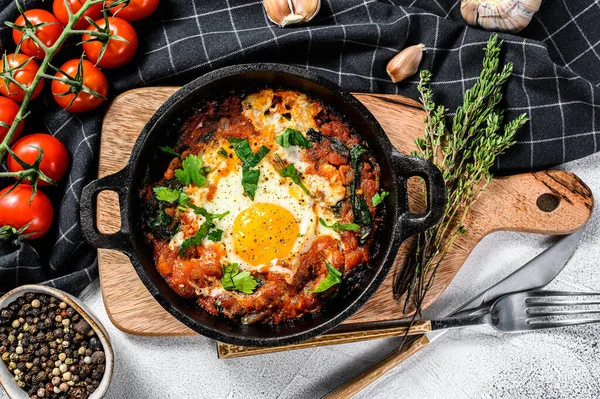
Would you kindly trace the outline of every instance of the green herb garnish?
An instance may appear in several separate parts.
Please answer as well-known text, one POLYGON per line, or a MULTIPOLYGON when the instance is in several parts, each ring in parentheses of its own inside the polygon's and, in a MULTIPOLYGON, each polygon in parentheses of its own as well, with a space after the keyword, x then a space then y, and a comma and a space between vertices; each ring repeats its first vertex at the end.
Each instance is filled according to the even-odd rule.
POLYGON ((208 235, 208 239, 209 239, 214 242, 220 242, 222 238, 223 232, 223 230, 217 229, 216 230, 212 230, 208 235))
POLYGON ((342 281, 341 276, 342 278, 342 273, 330 264, 326 262, 325 264, 328 270, 328 273, 325 279, 321 280, 319 284, 316 289, 308 292, 313 293, 320 293, 324 292, 328 290, 332 287, 341 283, 342 281))
POLYGON ((158 148, 163 152, 169 155, 171 155, 178 158, 181 158, 181 154, 178 153, 168 146, 162 146, 158 148))
POLYGON ((181 190, 177 189, 171 189, 166 187, 158 186, 153 188, 157 200, 166 202, 171 203, 179 202, 180 198, 182 194, 184 195, 181 190))
POLYGON ((372 198, 372 205, 375 207, 382 203, 385 198, 389 195, 389 192, 383 191, 380 193, 376 193, 372 198))
POLYGON ((219 155, 224 158, 228 158, 228 152, 224 149, 226 148, 221 147, 217 153, 219 155))
POLYGON ((230 263, 226 265, 222 265, 223 276, 221 282, 223 288, 229 291, 238 291, 247 294, 252 294, 257 286, 257 282, 248 271, 244 271, 240 272, 238 263, 230 263))
POLYGON ((179 182, 186 186, 193 183, 198 187, 204 186, 207 182, 205 175, 205 170, 203 167, 203 163, 202 158, 192 154, 187 156, 182 162, 182 169, 175 170, 175 176, 179 182))
POLYGON ((157 215, 156 218, 153 218, 148 221, 148 226, 153 229, 157 229, 168 225, 171 223, 172 219, 164 210, 160 210, 157 215))
POLYGON ((199 207, 193 204, 189 203, 188 205, 194 212, 196 214, 204 216, 206 219, 211 221, 215 220, 219 220, 230 213, 230 211, 227 211, 223 213, 219 214, 215 214, 208 212, 205 208, 199 207))
POLYGON ((210 229, 214 228, 214 224, 211 220, 206 220, 200 227, 194 236, 187 239, 183 241, 179 249, 179 257, 183 256, 185 250, 191 247, 195 246, 200 245, 207 236, 210 230, 210 229))
POLYGON ((312 147, 312 143, 299 131, 291 128, 287 128, 283 134, 276 136, 275 141, 284 148, 288 148, 290 146, 297 146, 301 148, 307 149, 312 147))
POLYGON ((325 227, 330 228, 337 232, 342 231, 358 231, 361 227, 357 224, 353 223, 349 223, 341 224, 337 222, 332 225, 327 225, 327 223, 321 218, 319 218, 319 223, 325 227))
POLYGON ((256 191, 257 189, 260 171, 255 169, 249 169, 243 168, 242 173, 242 186, 245 192, 250 199, 254 200, 256 191))
POLYGON ((302 182, 301 179, 301 175, 299 171, 297 170, 293 164, 289 164, 289 165, 285 167, 280 170, 280 173, 282 177, 290 177, 294 183, 300 187, 307 195, 310 195, 310 192, 302 182))
POLYGON ((227 137, 228 140, 233 146, 237 156, 242 162, 244 167, 250 168, 257 166, 260 162, 268 153, 271 150, 263 145, 256 153, 253 153, 250 147, 249 143, 247 139, 242 139, 227 137))
POLYGON ((260 174, 260 171, 252 168, 256 167, 260 162, 268 153, 271 150, 263 145, 256 153, 253 153, 247 139, 243 139, 228 137, 227 139, 234 148, 237 156, 242 162, 242 185, 246 194, 253 200, 254 200, 260 174))

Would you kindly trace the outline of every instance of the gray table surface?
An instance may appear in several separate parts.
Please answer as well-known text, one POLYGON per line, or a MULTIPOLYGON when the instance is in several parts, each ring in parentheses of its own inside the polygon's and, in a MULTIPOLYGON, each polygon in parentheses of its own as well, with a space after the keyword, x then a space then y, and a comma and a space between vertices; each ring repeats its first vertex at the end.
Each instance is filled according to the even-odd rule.
MULTIPOLYGON (((214 341, 203 337, 161 338, 132 336, 118 330, 110 323, 103 304, 98 281, 82 293, 83 300, 102 321, 110 333, 116 355, 115 373, 106 399, 168 398, 318 398, 377 362, 399 344, 396 339, 341 345, 229 360, 217 360, 214 341)), ((487 327, 451 331, 362 392, 358 398, 554 398, 600 398, 600 369, 599 354, 600 324, 532 333, 503 335, 487 327)), ((552 237, 500 232, 487 237, 477 246, 446 292, 427 312, 428 316, 443 315, 511 272, 556 240, 552 237)), ((575 255, 548 288, 585 291, 600 290, 600 211, 596 209, 575 255)), ((600 191, 600 154, 564 165, 560 168, 579 174, 598 197, 600 191)))

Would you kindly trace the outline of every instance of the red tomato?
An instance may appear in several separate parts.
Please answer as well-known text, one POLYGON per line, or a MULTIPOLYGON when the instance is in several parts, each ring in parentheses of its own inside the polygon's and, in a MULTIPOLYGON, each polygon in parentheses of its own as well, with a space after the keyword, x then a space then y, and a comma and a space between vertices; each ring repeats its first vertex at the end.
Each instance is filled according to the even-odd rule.
MULTIPOLYGON (((121 18, 113 17, 109 17, 108 22, 110 34, 119 36, 128 42, 124 42, 119 40, 110 39, 105 51, 100 60, 99 58, 103 43, 97 41, 85 42, 92 37, 88 34, 83 34, 83 48, 86 55, 89 60, 100 67, 111 68, 122 66, 131 60, 137 51, 138 43, 137 33, 131 24, 121 18)), ((106 21, 102 19, 95 22, 103 30, 106 26, 106 21)), ((86 30, 97 31, 93 26, 89 26, 86 30)))
MULTIPOLYGON (((60 97, 60 94, 68 92, 71 87, 67 84, 53 79, 52 84, 52 91, 55 101, 63 108, 75 113, 89 111, 99 107, 106 100, 84 92, 72 93, 60 97)), ((79 58, 65 62, 60 69, 65 72, 74 79, 81 78, 84 85, 88 88, 104 96, 108 94, 108 83, 106 78, 102 72, 89 61, 82 59, 83 72, 81 77, 77 77, 78 72, 79 58)), ((55 76, 64 78, 63 74, 57 72, 55 76)))
MULTIPOLYGON (((15 143, 11 149, 20 159, 29 164, 33 164, 39 153, 39 148, 43 150, 42 160, 40 164, 40 170, 51 179, 57 182, 64 176, 68 168, 69 162, 69 156, 66 148, 60 141, 51 135, 38 133, 25 136, 15 143)), ((9 171, 14 172, 23 170, 23 167, 9 154, 7 162, 9 171)), ((39 186, 47 186, 50 184, 42 180, 38 180, 39 186)))
MULTIPOLYGON (((48 47, 54 45, 63 31, 63 27, 55 16, 47 11, 40 9, 32 9, 24 12, 24 14, 33 26, 43 23, 51 23, 35 29, 35 35, 48 47)), ((44 59, 45 53, 32 39, 27 38, 22 43, 20 51, 25 54, 40 59, 44 59)), ((13 39, 17 45, 21 40, 24 34, 13 28, 13 39)), ((16 25, 22 26, 26 25, 23 15, 20 15, 15 22, 16 25)))
MULTIPOLYGON (((74 29, 81 30, 86 28, 89 24, 85 18, 86 16, 94 20, 101 18, 102 14, 102 4, 98 3, 91 6, 73 26, 74 29)), ((66 10, 65 0, 54 0, 53 5, 53 13, 63 26, 67 25, 69 21, 69 17, 67 9, 66 10)), ((79 12, 87 0, 68 0, 69 6, 73 14, 79 12)))
POLYGON ((37 192, 30 204, 30 200, 32 193, 32 186, 27 184, 20 184, 6 195, 11 187, 7 187, 0 192, 0 226, 4 226, 8 225, 13 227, 19 229, 31 222, 31 225, 24 230, 23 235, 36 233, 26 239, 35 239, 41 237, 48 231, 51 226, 53 218, 53 208, 51 203, 47 196, 39 190, 37 192))
MULTIPOLYGON (((9 99, 4 97, 0 97, 0 122, 1 122, 10 126, 13 122, 15 117, 19 110, 20 106, 16 103, 9 99)), ((13 136, 12 141, 13 142, 19 137, 23 129, 24 121, 21 121, 18 126, 13 136)), ((9 128, 0 125, 0 141, 4 140, 9 130, 9 128)))
MULTIPOLYGON (((15 80, 24 85, 30 86, 34 79, 39 67, 35 60, 30 59, 28 63, 23 67, 13 72, 13 76, 15 80)), ((4 81, 0 80, 0 93, 17 102, 22 102, 24 98, 25 94, 23 90, 12 82, 7 87, 4 81)), ((8 64, 11 69, 16 68, 20 65, 24 64, 29 58, 23 54, 10 54, 6 56, 8 64)), ((31 98, 33 99, 37 97, 42 90, 44 83, 43 78, 38 85, 31 98)), ((0 63, 0 71, 4 71, 3 63, 0 63)))
POLYGON ((112 8, 109 7, 116 1, 108 1, 107 4, 111 13, 114 15, 129 21, 136 21, 147 17, 155 11, 159 4, 159 0, 130 0, 128 4, 121 4, 112 8))

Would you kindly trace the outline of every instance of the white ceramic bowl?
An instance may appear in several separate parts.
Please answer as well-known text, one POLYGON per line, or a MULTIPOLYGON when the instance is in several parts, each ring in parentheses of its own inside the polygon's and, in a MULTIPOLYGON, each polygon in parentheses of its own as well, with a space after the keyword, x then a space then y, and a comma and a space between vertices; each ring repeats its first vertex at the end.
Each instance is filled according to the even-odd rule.
MULTIPOLYGON (((17 298, 31 292, 51 295, 73 307, 91 326, 102 344, 106 360, 106 365, 104 374, 99 386, 87 399, 101 399, 105 394, 109 386, 112 376, 114 365, 114 354, 107 331, 98 320, 83 303, 76 298, 60 290, 42 285, 25 285, 16 288, 6 294, 0 298, 0 309, 4 309, 17 298)), ((21 388, 17 384, 12 373, 9 371, 4 362, 0 361, 0 383, 10 399, 29 399, 28 394, 21 388)))

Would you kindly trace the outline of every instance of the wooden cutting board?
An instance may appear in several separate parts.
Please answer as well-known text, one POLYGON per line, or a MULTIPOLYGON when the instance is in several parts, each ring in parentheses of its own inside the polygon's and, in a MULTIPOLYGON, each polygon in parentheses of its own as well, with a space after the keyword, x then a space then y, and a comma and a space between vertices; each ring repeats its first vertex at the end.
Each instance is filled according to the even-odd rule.
MULTIPOLYGON (((591 191, 576 175, 562 171, 543 171, 494 179, 471 212, 465 223, 468 233, 460 237, 440 268, 426 301, 426 307, 441 295, 477 243, 486 235, 494 231, 503 230, 551 234, 566 234, 581 228, 591 216, 593 200, 591 191)), ((173 317, 154 300, 138 277, 127 256, 117 251, 99 249, 99 272, 104 301, 109 316, 117 328, 129 333, 143 335, 191 335, 196 334, 173 317)), ((102 130, 99 169, 99 177, 117 172, 125 166, 135 141, 143 127, 155 111, 178 88, 172 87, 139 88, 125 93, 114 100, 105 117, 102 130)), ((395 146, 402 152, 408 153, 414 148, 413 139, 422 135, 424 126, 424 115, 418 103, 400 96, 388 95, 354 94, 358 99, 366 105, 379 121, 395 146)), ((394 272, 398 270, 399 258, 380 290, 346 323, 397 319, 402 317, 401 306, 393 299, 391 289, 394 272)), ((116 232, 121 224, 116 193, 102 192, 98 199, 98 228, 105 233, 116 232)), ((424 202, 417 189, 410 192, 416 203, 424 202)), ((224 357, 230 349, 234 352, 240 348, 222 345, 224 357)))

